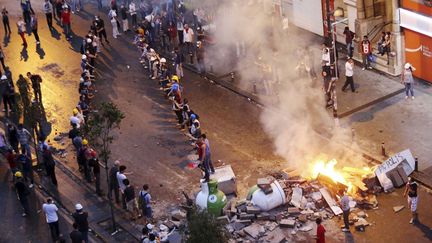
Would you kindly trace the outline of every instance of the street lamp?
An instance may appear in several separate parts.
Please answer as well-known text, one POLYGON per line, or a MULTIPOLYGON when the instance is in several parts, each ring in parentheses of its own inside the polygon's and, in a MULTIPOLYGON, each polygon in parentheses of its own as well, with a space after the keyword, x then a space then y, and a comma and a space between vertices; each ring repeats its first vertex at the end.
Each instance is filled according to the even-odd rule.
POLYGON ((345 22, 349 19, 345 18, 334 22, 330 24, 331 31, 332 45, 334 61, 334 70, 335 74, 333 78, 332 88, 333 106, 333 116, 335 121, 335 125, 339 127, 339 121, 337 111, 337 107, 336 82, 339 77, 338 66, 337 54, 336 45, 336 34, 334 30, 334 27, 338 24, 345 22))

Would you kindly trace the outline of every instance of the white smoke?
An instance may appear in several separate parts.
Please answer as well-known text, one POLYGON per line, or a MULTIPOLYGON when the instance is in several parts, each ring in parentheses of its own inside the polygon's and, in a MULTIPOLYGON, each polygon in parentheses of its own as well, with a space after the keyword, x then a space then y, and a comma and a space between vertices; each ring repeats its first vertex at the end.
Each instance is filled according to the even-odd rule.
MULTIPOLYGON (((302 51, 309 44, 308 40, 298 44, 294 36, 281 36, 281 19, 274 16, 271 10, 273 1, 257 1, 231 0, 229 1, 218 1, 219 5, 214 14, 214 23, 216 27, 213 36, 216 43, 207 49, 208 64, 213 66, 215 70, 225 70, 230 71, 234 63, 243 88, 251 88, 255 83, 261 93, 267 93, 260 100, 266 106, 261 115, 261 122, 265 131, 274 141, 275 152, 286 159, 287 165, 301 170, 308 161, 327 153, 330 159, 336 156, 345 159, 347 156, 339 146, 327 141, 325 145, 315 131, 320 130, 330 133, 332 140, 344 143, 351 143, 351 130, 340 128, 335 130, 332 116, 325 108, 324 94, 319 67, 316 71, 318 77, 314 82, 309 78, 298 78, 298 74, 295 68, 301 60, 308 63, 308 59, 320 59, 318 55, 310 55, 311 51, 302 51), (263 89, 263 79, 272 80, 276 79, 274 73, 276 73, 280 84, 273 82, 270 91, 263 89), (246 54, 240 58, 236 58, 237 48, 243 44, 246 46, 246 54), (261 75, 260 69, 262 68, 274 71, 261 75)), ((192 3, 198 6, 200 1, 192 3)))

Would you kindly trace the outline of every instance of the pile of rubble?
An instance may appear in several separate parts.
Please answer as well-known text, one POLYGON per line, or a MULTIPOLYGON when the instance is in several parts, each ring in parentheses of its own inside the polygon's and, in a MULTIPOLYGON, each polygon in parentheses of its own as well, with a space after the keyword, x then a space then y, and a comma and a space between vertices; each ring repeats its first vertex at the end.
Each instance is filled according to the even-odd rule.
MULTIPOLYGON (((341 217, 342 211, 339 207, 335 199, 337 195, 317 179, 309 181, 298 176, 288 175, 280 174, 258 179, 256 186, 266 194, 274 193, 270 185, 276 180, 282 188, 286 196, 285 203, 267 212, 263 211, 258 207, 253 204, 253 200, 250 195, 245 199, 237 201, 233 200, 229 201, 223 211, 223 215, 217 219, 226 224, 226 228, 231 234, 233 238, 231 242, 255 242, 259 240, 261 242, 281 242, 290 241, 302 237, 306 240, 310 239, 316 235, 316 226, 315 221, 318 217, 324 220, 331 219, 336 216, 342 221, 341 217)), ((352 213, 350 215, 350 224, 354 226, 357 231, 364 231, 366 226, 372 225, 365 219, 369 216, 361 209, 377 209, 378 203, 375 195, 361 193, 350 197, 350 205, 352 213)))

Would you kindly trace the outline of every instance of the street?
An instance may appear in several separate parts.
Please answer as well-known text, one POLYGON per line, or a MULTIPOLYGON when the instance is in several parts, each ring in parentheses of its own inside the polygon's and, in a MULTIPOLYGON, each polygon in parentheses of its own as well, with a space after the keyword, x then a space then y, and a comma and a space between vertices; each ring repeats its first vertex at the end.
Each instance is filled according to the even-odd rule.
MULTIPOLYGON (((43 77, 42 87, 43 103, 47 122, 52 127, 48 139, 50 144, 58 150, 66 149, 64 155, 58 158, 64 167, 77 178, 82 178, 82 182, 73 184, 66 172, 59 177, 65 184, 59 183, 59 196, 68 212, 73 209, 74 200, 88 197, 87 206, 93 205, 99 198, 89 189, 74 188, 86 183, 78 169, 75 148, 67 137, 70 127, 69 118, 79 99, 78 90, 80 68, 82 36, 86 35, 95 15, 99 15, 104 19, 110 44, 104 46, 96 61, 96 92, 95 105, 106 100, 115 103, 125 115, 119 130, 115 131, 111 152, 110 167, 117 158, 127 167, 128 177, 137 190, 144 184, 149 184, 154 204, 155 219, 163 217, 184 200, 182 190, 193 196, 198 190, 202 171, 189 169, 188 164, 196 153, 187 137, 176 125, 176 118, 169 101, 160 90, 158 82, 149 78, 148 73, 138 59, 141 54, 133 43, 134 33, 130 31, 113 40, 107 6, 99 12, 95 1, 84 1, 84 10, 72 15, 72 28, 74 35, 71 41, 67 41, 60 26, 54 23, 56 31, 51 35, 42 12, 42 3, 34 1, 33 6, 39 19, 39 33, 42 43, 37 49, 33 35, 26 36, 29 47, 24 51, 15 25, 16 17, 20 14, 19 3, 9 0, 5 5, 11 18, 12 32, 10 39, 4 37, 2 45, 6 55, 5 62, 12 72, 14 81, 18 80, 18 74, 37 73, 43 77), (54 141, 54 137, 67 134, 61 141, 54 141)), ((304 131, 313 145, 299 149, 301 153, 294 155, 294 151, 284 148, 285 145, 295 146, 301 134, 286 132, 296 126, 283 119, 297 119, 290 112, 284 113, 286 106, 263 107, 187 68, 181 84, 184 89, 182 95, 187 98, 193 111, 199 114, 202 130, 210 140, 212 151, 212 159, 216 166, 231 164, 237 178, 238 198, 244 198, 257 179, 289 167, 305 168, 312 157, 302 157, 307 151, 321 152, 330 158, 335 158, 347 164, 372 164, 359 154, 363 152, 383 161, 380 148, 382 142, 386 143, 388 156, 408 148, 420 160, 419 169, 426 170, 432 166, 430 144, 432 140, 429 129, 432 119, 431 105, 432 95, 429 85, 422 83, 416 86, 417 95, 415 101, 403 99, 404 94, 397 94, 340 118, 341 127, 346 131, 355 130, 355 138, 338 137, 328 122, 332 122, 330 111, 322 110, 310 115, 311 124, 319 126, 321 133, 310 130, 304 131), (275 122, 266 117, 283 117, 275 122), (316 121, 326 115, 326 121, 316 121), (292 161, 288 161, 287 155, 293 156, 292 161)), ((403 188, 391 193, 382 193, 378 195, 379 209, 368 210, 370 226, 363 232, 352 231, 352 235, 341 232, 339 226, 343 221, 337 217, 324 222, 328 242, 410 242, 431 242, 432 213, 429 206, 432 201, 430 190, 422 187, 419 191, 419 211, 420 223, 415 226, 408 224, 410 216, 403 193, 403 188), (393 213, 393 206, 406 205, 405 209, 398 213, 393 213)), ((0 232, 0 242, 48 242, 50 237, 43 214, 35 215, 29 220, 22 217, 4 165, 1 169, 1 202, 3 206, 1 222, 6 225, 0 232)), ((355 66, 355 79, 359 93, 339 92, 345 77, 337 84, 340 114, 404 88, 397 79, 372 70, 361 71, 361 66, 355 66)), ((93 224, 107 219, 108 207, 104 196, 94 208, 93 224)), ((312 43, 314 50, 319 52, 319 37, 306 34, 295 37, 312 43)), ((70 219, 60 218, 61 228, 71 230, 70 219)), ((35 207, 40 206, 44 198, 35 194, 35 207)), ((105 194, 108 190, 103 171, 102 188, 105 194)), ((124 226, 128 223, 124 214, 117 212, 124 226)), ((299 242, 310 242, 310 237, 291 239, 299 242)), ((134 223, 132 227, 136 232, 141 225, 134 223)), ((288 96, 283 100, 287 104, 293 96, 288 96)), ((247 94, 250 90, 239 88, 247 94)), ((10 119, 2 113, 3 120, 10 119)), ((310 96, 311 101, 318 96, 310 96)))

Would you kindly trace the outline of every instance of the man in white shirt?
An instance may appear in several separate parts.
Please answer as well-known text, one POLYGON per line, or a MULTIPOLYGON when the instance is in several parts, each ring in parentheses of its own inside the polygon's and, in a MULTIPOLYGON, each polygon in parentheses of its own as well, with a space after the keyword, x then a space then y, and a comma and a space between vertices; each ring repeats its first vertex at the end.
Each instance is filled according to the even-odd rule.
POLYGON ((350 209, 349 202, 349 198, 346 192, 347 191, 341 190, 341 192, 339 193, 343 194, 343 195, 340 201, 340 205, 343 212, 344 228, 341 230, 344 232, 348 232, 349 230, 349 217, 350 209))
POLYGON ((60 236, 58 217, 57 213, 58 209, 56 205, 53 202, 51 198, 48 198, 46 203, 43 204, 42 209, 46 216, 46 220, 49 226, 53 242, 57 242, 60 236))
POLYGON ((321 59, 322 71, 324 71, 328 74, 330 74, 331 59, 330 58, 330 49, 325 45, 327 44, 322 44, 322 55, 321 59))
POLYGON ((118 182, 119 187, 122 197, 122 205, 125 210, 126 208, 126 203, 124 193, 125 188, 126 190, 126 185, 124 184, 124 180, 128 178, 126 176, 124 173, 126 169, 126 166, 122 165, 119 167, 119 171, 116 173, 116 177, 118 182))
MULTIPOLYGON (((194 38, 194 33, 192 29, 190 28, 189 28, 188 24, 185 24, 184 26, 183 35, 183 39, 185 46, 186 44, 186 49, 190 56, 192 57, 192 49, 193 45, 192 45, 194 38)), ((191 59, 192 61, 192 58, 191 59)))
POLYGON ((349 84, 351 89, 351 90, 354 94, 355 90, 355 88, 353 78, 353 73, 354 63, 352 59, 348 57, 348 59, 346 63, 345 64, 345 72, 346 80, 342 88, 342 90, 344 93, 349 84))

